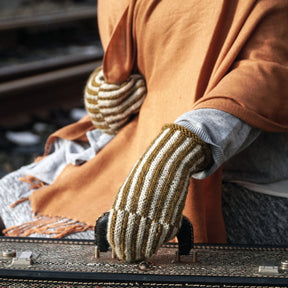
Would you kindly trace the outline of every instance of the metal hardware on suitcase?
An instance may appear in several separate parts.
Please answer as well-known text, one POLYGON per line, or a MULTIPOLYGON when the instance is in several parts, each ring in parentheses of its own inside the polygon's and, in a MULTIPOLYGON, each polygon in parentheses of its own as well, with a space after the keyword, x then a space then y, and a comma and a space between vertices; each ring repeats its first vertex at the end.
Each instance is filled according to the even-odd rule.
POLYGON ((220 288, 251 287, 255 288, 264 287, 288 287, 288 247, 257 247, 195 244, 189 255, 174 256, 178 250, 176 242, 162 246, 158 253, 146 262, 128 264, 113 258, 110 250, 95 257, 95 245, 93 240, 66 240, 31 238, 20 238, 0 237, 0 287, 95 287, 99 288, 118 287, 167 287, 220 288))

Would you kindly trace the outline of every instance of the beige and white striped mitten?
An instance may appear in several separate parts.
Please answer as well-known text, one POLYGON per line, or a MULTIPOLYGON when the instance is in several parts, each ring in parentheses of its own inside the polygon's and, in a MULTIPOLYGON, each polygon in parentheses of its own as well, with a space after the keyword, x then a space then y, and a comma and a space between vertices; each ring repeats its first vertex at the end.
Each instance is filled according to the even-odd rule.
POLYGON ((180 227, 186 197, 191 174, 200 171, 212 164, 211 152, 209 146, 193 133, 184 127, 176 124, 168 124, 163 127, 162 131, 134 166, 118 193, 109 215, 107 233, 107 240, 120 259, 129 262, 139 261, 152 256, 158 249, 163 244, 175 237, 180 227))
POLYGON ((95 128, 99 129, 109 134, 116 134, 129 120, 132 115, 138 112, 143 102, 146 95, 146 87, 144 79, 140 74, 133 74, 124 82, 120 84, 110 84, 105 81, 102 67, 98 67, 90 76, 85 88, 84 99, 86 109, 95 128))

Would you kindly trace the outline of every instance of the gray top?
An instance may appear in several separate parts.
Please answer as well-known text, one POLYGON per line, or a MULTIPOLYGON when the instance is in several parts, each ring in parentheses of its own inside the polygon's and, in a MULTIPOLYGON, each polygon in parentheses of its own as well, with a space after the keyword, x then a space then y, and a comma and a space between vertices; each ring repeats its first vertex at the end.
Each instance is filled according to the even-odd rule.
MULTIPOLYGON (((235 182, 255 191, 282 197, 288 197, 288 145, 286 144, 288 139, 288 133, 268 133, 252 127, 231 114, 219 110, 211 109, 200 109, 191 111, 180 116, 180 117, 174 122, 187 128, 199 136, 201 139, 210 144, 214 161, 213 166, 208 169, 192 175, 193 178, 200 179, 204 179, 213 173, 217 168, 223 164, 223 181, 235 182)), ((96 129, 87 133, 89 143, 84 145, 66 140, 58 139, 54 145, 54 152, 39 162, 31 164, 24 168, 26 174, 33 176, 49 184, 53 183, 54 179, 58 176, 67 164, 79 165, 95 156, 99 150, 112 140, 114 137, 96 129)))

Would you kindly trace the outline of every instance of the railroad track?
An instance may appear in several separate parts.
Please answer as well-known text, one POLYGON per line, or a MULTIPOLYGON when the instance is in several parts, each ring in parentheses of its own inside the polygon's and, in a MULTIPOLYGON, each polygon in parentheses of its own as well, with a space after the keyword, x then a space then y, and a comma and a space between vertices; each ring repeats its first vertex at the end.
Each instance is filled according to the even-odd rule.
POLYGON ((18 126, 33 120, 34 115, 44 115, 54 108, 60 108, 69 109, 83 106, 83 90, 90 73, 101 64, 103 53, 98 34, 96 4, 89 5, 83 0, 83 5, 66 6, 65 9, 52 10, 47 13, 35 13, 23 15, 16 17, 6 16, 2 18, 0 12, 0 38, 7 40, 0 43, 0 127, 9 127, 18 126))
POLYGON ((61 107, 64 109, 70 109, 74 107, 78 107, 83 105, 82 100, 82 96, 85 84, 91 72, 97 67, 101 65, 101 60, 91 62, 57 70, 15 80, 6 82, 0 84, 0 126, 16 126, 22 123, 31 121, 34 115, 45 115, 52 109, 56 107, 61 107))

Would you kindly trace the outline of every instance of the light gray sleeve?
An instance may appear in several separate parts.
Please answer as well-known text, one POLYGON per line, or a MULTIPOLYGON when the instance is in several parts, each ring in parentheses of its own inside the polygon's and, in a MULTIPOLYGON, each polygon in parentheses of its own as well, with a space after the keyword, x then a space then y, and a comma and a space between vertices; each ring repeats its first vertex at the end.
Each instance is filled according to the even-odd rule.
POLYGON ((202 140, 211 145, 211 149, 214 161, 214 164, 210 168, 192 175, 193 178, 198 179, 203 179, 209 176, 227 160, 250 145, 260 134, 261 130, 252 127, 238 118, 226 112, 215 109, 198 109, 186 113, 181 116, 174 122, 185 127, 200 137, 202 140))

